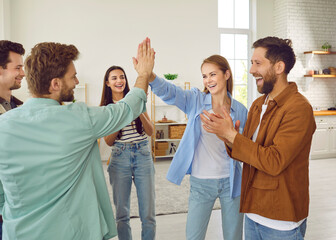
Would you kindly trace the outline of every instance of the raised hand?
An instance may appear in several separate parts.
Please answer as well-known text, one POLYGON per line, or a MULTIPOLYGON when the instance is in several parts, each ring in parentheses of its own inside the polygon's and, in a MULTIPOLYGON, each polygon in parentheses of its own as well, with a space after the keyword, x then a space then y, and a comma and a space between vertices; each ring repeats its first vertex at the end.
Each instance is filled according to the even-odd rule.
POLYGON ((139 76, 149 77, 152 73, 154 65, 155 54, 154 50, 151 46, 150 39, 146 38, 143 42, 139 44, 137 54, 137 58, 133 57, 133 64, 135 69, 138 73, 139 76))

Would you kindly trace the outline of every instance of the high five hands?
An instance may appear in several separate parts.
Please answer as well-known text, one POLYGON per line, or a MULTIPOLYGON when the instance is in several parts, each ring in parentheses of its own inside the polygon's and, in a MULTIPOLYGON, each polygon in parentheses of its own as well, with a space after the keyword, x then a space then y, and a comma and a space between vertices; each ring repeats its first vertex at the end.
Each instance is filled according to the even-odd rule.
POLYGON ((200 114, 201 122, 202 120, 204 130, 210 133, 213 133, 217 135, 217 137, 223 141, 231 148, 235 137, 239 131, 240 121, 238 120, 236 121, 235 126, 233 126, 233 122, 231 117, 228 111, 227 111, 224 107, 220 113, 210 113, 205 110, 204 109, 202 114, 200 114))
POLYGON ((154 49, 152 48, 151 47, 150 39, 147 37, 143 42, 139 44, 137 54, 137 58, 133 57, 133 64, 135 69, 138 73, 139 76, 143 76, 148 78, 152 73, 154 65, 155 53, 154 49))

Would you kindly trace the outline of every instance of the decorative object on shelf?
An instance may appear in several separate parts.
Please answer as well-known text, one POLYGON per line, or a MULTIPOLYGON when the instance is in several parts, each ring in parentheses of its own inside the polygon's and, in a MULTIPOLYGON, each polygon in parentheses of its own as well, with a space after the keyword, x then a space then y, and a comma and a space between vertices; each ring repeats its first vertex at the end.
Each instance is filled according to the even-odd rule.
POLYGON ((330 50, 332 46, 327 42, 326 42, 322 45, 322 49, 327 52, 330 52, 330 50))
POLYGON ((181 139, 184 133, 186 126, 187 125, 170 125, 169 128, 169 138, 174 139, 181 139))
POLYGON ((167 73, 169 74, 164 74, 164 77, 168 80, 173 80, 177 78, 178 76, 178 74, 173 74, 167 73))
POLYGON ((323 69, 323 74, 327 74, 325 75, 330 74, 330 70, 327 68, 325 69, 323 69))
MULTIPOLYGON (((305 51, 304 53, 306 56, 306 69, 307 73, 308 74, 304 75, 305 79, 305 90, 309 90, 309 85, 314 79, 315 78, 336 78, 336 71, 331 71, 330 68, 324 68, 322 71, 322 75, 320 70, 322 66, 316 66, 312 64, 313 59, 316 55, 321 57, 329 55, 336 55, 336 51, 330 51, 330 48, 329 49, 329 51, 305 51)), ((326 42, 324 45, 327 47, 332 47, 331 46, 331 45, 326 42)), ((326 49, 328 49, 327 48, 323 48, 326 49)))
POLYGON ((166 152, 168 148, 168 142, 155 142, 155 155, 158 156, 162 156, 166 155, 166 152))
POLYGON ((177 122, 173 120, 169 120, 167 119, 166 121, 162 120, 158 120, 157 123, 172 123, 177 122))
POLYGON ((329 67, 330 74, 332 75, 336 75, 336 68, 334 67, 329 67))
POLYGON ((156 135, 156 139, 161 139, 161 135, 159 130, 157 130, 156 135))
POLYGON ((170 145, 169 155, 170 154, 174 154, 175 153, 177 149, 177 145, 176 144, 172 142, 170 145))
POLYGON ((164 139, 164 133, 162 129, 160 132, 160 139, 164 139))

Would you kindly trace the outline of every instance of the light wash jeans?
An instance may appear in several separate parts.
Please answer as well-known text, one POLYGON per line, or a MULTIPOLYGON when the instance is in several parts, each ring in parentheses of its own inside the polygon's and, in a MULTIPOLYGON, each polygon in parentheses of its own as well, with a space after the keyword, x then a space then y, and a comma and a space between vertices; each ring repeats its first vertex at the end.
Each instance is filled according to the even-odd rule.
POLYGON ((191 176, 190 177, 190 189, 189 204, 186 230, 187 240, 201 240, 205 239, 207 228, 212 210, 216 199, 219 198, 221 206, 222 223, 223 235, 225 240, 242 240, 243 214, 239 213, 240 197, 237 197, 233 199, 230 196, 230 187, 229 178, 215 179, 201 179, 191 176))
POLYGON ((116 220, 119 240, 132 240, 130 222, 130 198, 132 181, 134 181, 137 193, 140 219, 142 223, 142 227, 141 240, 151 240, 155 239, 156 230, 155 209, 155 196, 154 173, 154 166, 149 147, 148 141, 147 140, 137 143, 120 143, 116 142, 112 147, 111 160, 108 169, 113 192, 113 200, 116 207, 116 220))
POLYGON ((245 217, 245 223, 244 232, 245 240, 303 240, 305 235, 306 229, 306 220, 302 222, 302 224, 298 227, 292 230, 286 231, 282 231, 270 228, 257 223, 246 216, 245 217))

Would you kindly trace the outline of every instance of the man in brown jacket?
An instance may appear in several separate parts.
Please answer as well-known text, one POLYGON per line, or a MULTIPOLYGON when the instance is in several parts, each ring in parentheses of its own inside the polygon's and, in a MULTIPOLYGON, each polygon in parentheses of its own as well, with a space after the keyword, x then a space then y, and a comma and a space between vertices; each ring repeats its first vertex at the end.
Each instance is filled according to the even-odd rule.
POLYGON ((312 108, 307 99, 298 92, 297 85, 293 82, 288 82, 287 76, 295 63, 295 55, 291 46, 291 40, 272 37, 267 37, 256 41, 253 45, 254 51, 251 61, 250 73, 255 77, 258 91, 264 95, 254 101, 249 111, 243 135, 236 131, 229 114, 225 111, 215 114, 204 113, 207 117, 201 116, 204 127, 208 132, 214 133, 226 143, 228 151, 231 157, 244 163, 242 180, 241 193, 240 211, 245 213, 245 240, 303 239, 306 231, 306 219, 308 215, 309 203, 309 155, 312 137, 316 127, 312 108))

